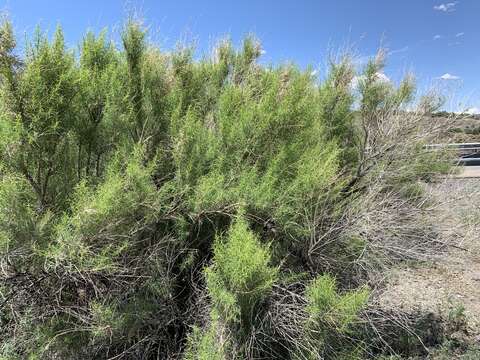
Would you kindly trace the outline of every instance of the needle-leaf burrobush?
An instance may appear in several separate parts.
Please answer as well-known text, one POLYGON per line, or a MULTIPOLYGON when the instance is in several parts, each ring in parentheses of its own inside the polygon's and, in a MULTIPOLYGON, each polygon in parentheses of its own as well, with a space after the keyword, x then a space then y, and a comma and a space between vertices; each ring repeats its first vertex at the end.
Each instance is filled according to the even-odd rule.
MULTIPOLYGON (((136 359, 331 358, 361 352, 360 338, 353 330, 368 297, 366 260, 392 238, 367 222, 373 218, 381 224, 381 216, 363 216, 383 196, 381 204, 392 204, 398 194, 406 205, 404 189, 439 171, 441 162, 429 162, 414 134, 418 123, 402 121, 411 118, 405 107, 413 95, 413 82, 408 79, 398 86, 378 80, 384 64, 380 56, 358 74, 348 57, 335 61, 321 80, 294 64, 266 65, 258 61, 263 52, 260 42, 250 35, 237 48, 229 40, 221 40, 210 56, 198 56, 191 46, 181 45, 169 52, 156 47, 141 24, 130 19, 123 29, 117 44, 104 31, 97 35, 88 31, 76 51, 67 49, 61 27, 51 36, 38 30, 19 52, 9 21, 0 26, 0 359, 136 359), (391 148, 401 141, 417 159, 413 168, 391 148), (393 173, 391 163, 403 170, 393 173)), ((402 218, 407 226, 412 217, 402 218)))
POLYGON ((358 320, 358 315, 365 307, 369 296, 369 292, 367 288, 361 288, 357 290, 343 294, 339 294, 337 286, 336 280, 329 275, 321 275, 310 283, 306 290, 306 295, 308 303, 306 309, 308 314, 308 318, 305 325, 306 356, 310 358, 343 356, 354 359, 358 358, 355 354, 358 350, 355 348, 348 350, 348 344, 342 342, 342 336, 349 334, 358 320))
POLYGON ((236 325, 244 332, 248 332, 258 311, 258 307, 269 293, 278 276, 278 269, 271 265, 271 256, 268 247, 262 246, 254 233, 249 230, 246 221, 240 217, 230 228, 226 239, 217 239, 214 248, 213 265, 206 269, 206 278, 208 290, 213 302, 214 316, 236 325))

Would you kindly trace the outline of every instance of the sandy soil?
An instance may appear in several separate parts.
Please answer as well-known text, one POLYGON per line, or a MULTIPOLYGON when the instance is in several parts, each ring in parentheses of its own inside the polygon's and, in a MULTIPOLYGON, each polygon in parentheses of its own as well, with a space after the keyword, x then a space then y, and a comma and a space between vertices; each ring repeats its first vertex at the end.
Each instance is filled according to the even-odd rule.
POLYGON ((457 175, 457 177, 466 178, 480 178, 480 166, 470 166, 466 167, 463 167, 462 171, 457 175))
POLYGON ((383 305, 388 308, 392 307, 410 311, 416 310, 437 312, 446 315, 453 309, 463 306, 472 335, 479 339, 480 334, 480 178, 450 178, 441 183, 431 187, 432 195, 443 203, 432 215, 441 220, 443 226, 447 220, 451 232, 445 235, 445 241, 449 244, 445 252, 432 262, 414 267, 405 267, 393 270, 390 282, 380 300, 383 305))

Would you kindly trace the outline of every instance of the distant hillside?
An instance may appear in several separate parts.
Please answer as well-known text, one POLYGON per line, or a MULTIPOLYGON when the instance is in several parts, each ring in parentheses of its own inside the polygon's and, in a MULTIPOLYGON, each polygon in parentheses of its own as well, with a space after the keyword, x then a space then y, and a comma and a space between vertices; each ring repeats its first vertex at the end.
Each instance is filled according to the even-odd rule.
POLYGON ((480 114, 460 114, 445 112, 438 112, 432 115, 432 119, 446 123, 445 124, 446 129, 445 136, 445 141, 462 142, 480 142, 480 114))
POLYGON ((434 117, 458 118, 458 117, 462 118, 466 118, 471 119, 480 120, 480 114, 473 114, 465 112, 463 113, 458 113, 443 111, 438 111, 431 115, 434 117))

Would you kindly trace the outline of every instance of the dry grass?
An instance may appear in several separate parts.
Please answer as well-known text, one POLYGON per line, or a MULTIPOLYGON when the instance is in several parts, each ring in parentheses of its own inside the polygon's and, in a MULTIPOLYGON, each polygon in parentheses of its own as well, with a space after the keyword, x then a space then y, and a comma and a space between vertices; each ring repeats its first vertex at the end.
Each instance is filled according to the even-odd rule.
POLYGON ((447 179, 446 181, 431 186, 431 193, 433 197, 439 200, 440 205, 436 209, 432 209, 431 217, 436 226, 445 230, 441 233, 441 241, 447 245, 446 251, 435 257, 432 262, 420 264, 413 266, 402 266, 393 270, 386 289, 380 297, 380 302, 383 308, 390 309, 399 309, 409 312, 419 311, 424 312, 432 312, 446 316, 453 309, 462 305, 470 328, 471 336, 480 336, 480 209, 479 205, 480 195, 480 179, 447 179))

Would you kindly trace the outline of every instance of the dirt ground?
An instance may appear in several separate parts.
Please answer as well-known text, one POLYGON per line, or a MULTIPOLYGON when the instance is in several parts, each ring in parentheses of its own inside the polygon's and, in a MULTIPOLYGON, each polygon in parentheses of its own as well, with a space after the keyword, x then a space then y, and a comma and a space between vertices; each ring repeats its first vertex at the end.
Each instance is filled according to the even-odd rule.
POLYGON ((457 177, 466 178, 480 178, 480 166, 467 166, 469 167, 464 167, 461 172, 457 175, 457 177))
POLYGON ((447 316, 453 310, 464 307, 466 318, 470 328, 470 334, 480 340, 480 178, 470 177, 464 178, 450 177, 430 187, 432 197, 439 200, 442 204, 431 213, 439 221, 439 225, 450 230, 442 233, 443 240, 447 245, 444 252, 430 262, 422 265, 406 266, 393 270, 385 292, 381 298, 381 303, 387 308, 394 308, 409 311, 419 310, 436 312, 447 316))

